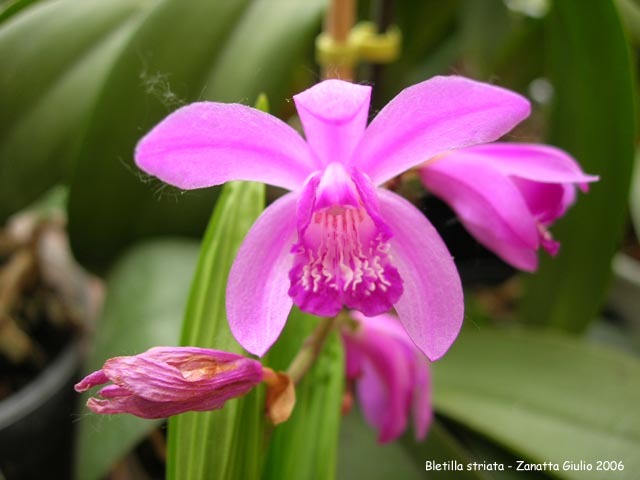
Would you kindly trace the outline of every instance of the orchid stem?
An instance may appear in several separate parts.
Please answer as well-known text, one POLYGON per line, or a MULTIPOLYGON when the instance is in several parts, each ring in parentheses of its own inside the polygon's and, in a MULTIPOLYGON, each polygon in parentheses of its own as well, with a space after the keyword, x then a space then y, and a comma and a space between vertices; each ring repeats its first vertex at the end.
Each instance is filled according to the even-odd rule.
MULTIPOLYGON (((346 43, 347 39, 355 21, 356 0, 331 0, 328 10, 325 25, 325 30, 336 43, 346 43)), ((349 81, 353 80, 354 76, 353 66, 346 64, 335 64, 333 65, 327 65, 323 70, 322 75, 324 79, 335 78, 349 81)))
POLYGON ((322 318, 312 333, 304 342, 300 350, 289 366, 287 373, 296 385, 300 381, 316 361, 320 353, 329 334, 333 328, 338 317, 333 317, 329 318, 322 318))

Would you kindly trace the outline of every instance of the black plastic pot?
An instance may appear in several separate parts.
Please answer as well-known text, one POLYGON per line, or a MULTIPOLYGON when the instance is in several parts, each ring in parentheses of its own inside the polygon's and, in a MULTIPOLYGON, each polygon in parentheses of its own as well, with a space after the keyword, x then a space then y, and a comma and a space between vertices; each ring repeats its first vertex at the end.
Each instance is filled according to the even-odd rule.
POLYGON ((56 479, 71 479, 72 426, 74 408, 76 397, 73 387, 79 369, 80 357, 78 344, 74 342, 69 346, 44 370, 30 383, 9 397, 0 402, 0 470, 7 480, 56 479))

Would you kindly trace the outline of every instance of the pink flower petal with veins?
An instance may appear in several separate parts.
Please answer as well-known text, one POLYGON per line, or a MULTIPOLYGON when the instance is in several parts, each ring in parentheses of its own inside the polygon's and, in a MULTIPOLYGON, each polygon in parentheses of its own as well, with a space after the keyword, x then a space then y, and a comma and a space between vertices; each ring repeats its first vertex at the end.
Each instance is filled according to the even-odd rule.
POLYGON ((311 149, 325 166, 335 162, 347 164, 364 132, 367 122, 371 92, 371 87, 337 80, 327 80, 293 97, 300 119, 304 127, 306 139, 311 149))
POLYGON ((193 189, 219 185, 231 180, 259 181, 292 190, 299 188, 309 174, 320 167, 304 141, 297 132, 280 120, 263 112, 243 105, 201 102, 185 106, 174 112, 154 128, 138 143, 135 153, 135 161, 139 168, 165 182, 183 189, 193 189))
POLYGON ((456 76, 438 76, 405 89, 383 108, 368 127, 353 158, 352 165, 370 176, 374 184, 380 185, 410 168, 420 164, 439 153, 452 149, 494 141, 501 137, 529 115, 530 106, 527 100, 514 92, 498 87, 456 76))
POLYGON ((227 287, 227 301, 226 306, 229 325, 234 336, 245 349, 254 354, 262 356, 277 339, 285 324, 293 303, 288 293, 289 285, 288 273, 291 268, 293 258, 290 252, 292 244, 295 240, 295 222, 297 195, 288 194, 278 200, 266 209, 249 231, 240 248, 230 272, 227 287))
POLYGON ((464 317, 463 293, 459 277, 452 258, 437 232, 424 216, 411 204, 394 193, 380 189, 380 212, 394 232, 390 253, 404 283, 404 294, 395 304, 395 308, 402 323, 413 342, 432 362, 444 355, 458 335, 464 317))

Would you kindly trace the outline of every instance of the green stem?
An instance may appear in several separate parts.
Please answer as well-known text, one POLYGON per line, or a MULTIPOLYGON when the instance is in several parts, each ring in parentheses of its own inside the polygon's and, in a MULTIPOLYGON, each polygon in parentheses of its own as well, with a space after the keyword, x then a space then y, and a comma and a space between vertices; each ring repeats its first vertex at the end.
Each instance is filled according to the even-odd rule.
POLYGON ((327 337, 333 328, 338 317, 322 318, 312 333, 304 342, 300 350, 289 366, 286 372, 297 385, 307 372, 313 365, 321 352, 327 337))
MULTIPOLYGON (((325 30, 334 41, 339 44, 344 44, 347 40, 355 21, 357 0, 331 0, 328 9, 325 24, 325 30)), ((336 78, 348 81, 352 81, 354 76, 353 65, 341 64, 343 65, 330 65, 325 67, 323 73, 323 78, 336 78)))

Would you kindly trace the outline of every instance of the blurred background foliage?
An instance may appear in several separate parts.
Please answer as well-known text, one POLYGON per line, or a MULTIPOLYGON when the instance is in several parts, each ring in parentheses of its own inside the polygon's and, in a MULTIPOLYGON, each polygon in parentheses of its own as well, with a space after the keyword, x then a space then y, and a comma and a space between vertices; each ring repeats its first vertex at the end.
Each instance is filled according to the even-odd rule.
MULTIPOLYGON (((631 184, 636 138, 636 60, 640 38, 640 3, 635 0, 416 0, 397 2, 359 1, 359 19, 376 19, 381 11, 403 31, 403 52, 398 61, 383 68, 361 65, 357 79, 374 83, 373 114, 403 88, 437 74, 460 74, 514 89, 530 98, 535 108, 530 119, 508 136, 509 140, 552 143, 572 152, 586 171, 602 177, 553 230, 563 247, 557 259, 543 258, 539 273, 515 276, 462 235, 454 217, 412 184, 405 186, 408 196, 422 207, 450 245, 468 287, 465 329, 448 356, 433 366, 436 421, 426 442, 418 445, 409 436, 391 446, 377 446, 372 433, 355 412, 339 422, 343 358, 336 338, 300 388, 296 412, 290 422, 271 433, 262 421, 259 390, 219 412, 180 415, 169 423, 168 478, 275 478, 389 478, 423 478, 425 460, 500 461, 622 460, 626 469, 609 478, 634 478, 640 470, 640 362, 640 319, 628 302, 639 301, 640 269, 620 279, 625 267, 617 267, 613 286, 627 288, 627 294, 611 288, 612 266, 640 258, 637 238, 629 226, 629 196, 636 225, 640 226, 640 173, 631 184)), ((144 175, 134 167, 132 155, 137 140, 165 115, 187 102, 209 100, 253 104, 261 91, 268 95, 272 113, 288 121, 294 113, 290 97, 319 80, 312 47, 328 2, 324 0, 82 0, 15 0, 0 2, 0 221, 4 221, 58 185, 67 188, 68 231, 75 256, 88 268, 106 278, 107 300, 93 333, 86 371, 97 367, 109 356, 139 352, 154 344, 189 344, 237 350, 224 319, 224 288, 228 269, 245 232, 264 206, 265 194, 262 186, 238 184, 189 192, 178 191, 144 175), (211 216, 208 230, 197 256, 197 246, 211 216)), ((87 416, 78 425, 76 471, 79 479, 101 478, 158 424, 127 417, 107 420, 87 416)), ((268 361, 284 368, 314 321, 297 312, 268 361)), ((520 478, 508 472, 466 472, 457 478, 520 478)), ((603 478, 602 474, 570 471, 552 474, 559 478, 603 478)), ((548 478, 543 472, 529 477, 548 478)))

